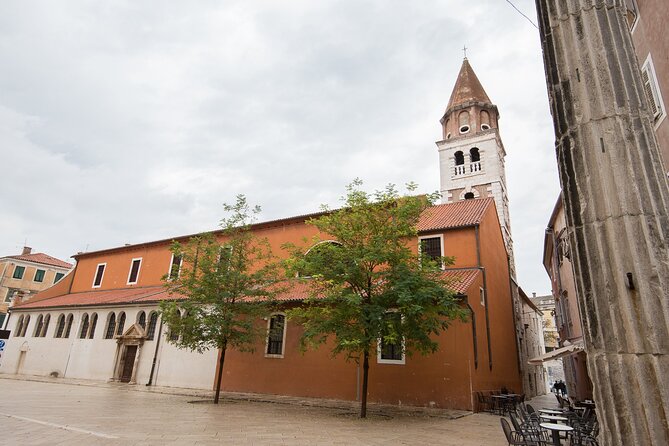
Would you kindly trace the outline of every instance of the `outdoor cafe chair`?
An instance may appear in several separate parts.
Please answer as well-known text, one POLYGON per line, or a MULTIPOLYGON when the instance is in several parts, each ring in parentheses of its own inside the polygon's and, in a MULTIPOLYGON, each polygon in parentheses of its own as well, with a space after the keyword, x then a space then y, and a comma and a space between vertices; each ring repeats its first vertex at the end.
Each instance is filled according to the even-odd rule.
POLYGON ((507 441, 510 446, 544 446, 546 442, 540 441, 530 441, 526 440, 520 432, 515 431, 511 430, 511 427, 506 419, 502 417, 500 420, 507 441))

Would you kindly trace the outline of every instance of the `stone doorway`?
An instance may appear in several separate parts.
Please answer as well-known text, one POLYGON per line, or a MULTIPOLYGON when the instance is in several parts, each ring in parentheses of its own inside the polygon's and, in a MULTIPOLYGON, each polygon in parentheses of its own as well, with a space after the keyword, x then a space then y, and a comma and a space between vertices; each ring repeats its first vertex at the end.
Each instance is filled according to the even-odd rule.
POLYGON ((136 384, 137 371, 140 363, 142 347, 145 339, 145 331, 139 324, 133 324, 124 334, 117 337, 117 345, 114 372, 112 379, 109 381, 118 381, 123 383, 136 384))

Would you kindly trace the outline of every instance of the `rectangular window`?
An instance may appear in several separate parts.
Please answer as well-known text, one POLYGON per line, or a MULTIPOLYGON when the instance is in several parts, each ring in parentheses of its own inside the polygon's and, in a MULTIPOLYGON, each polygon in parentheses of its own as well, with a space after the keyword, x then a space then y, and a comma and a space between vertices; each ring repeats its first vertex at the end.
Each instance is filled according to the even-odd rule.
POLYGON ((60 272, 55 273, 54 284, 58 282, 63 278, 65 274, 60 272))
POLYGON ((44 282, 45 270, 37 269, 35 272, 34 278, 34 282, 44 282))
POLYGON ((170 265, 170 269, 168 273, 168 281, 179 277, 183 258, 183 256, 179 255, 174 255, 173 253, 172 258, 170 265))
POLYGON ((133 284, 137 283, 142 259, 140 258, 136 258, 138 259, 132 259, 131 264, 128 280, 127 284, 133 284))
POLYGON ((94 276, 93 288, 97 288, 100 287, 102 282, 105 270, 106 264, 107 263, 102 263, 97 265, 95 277, 94 276))
POLYGON ((485 306, 485 291, 481 286, 480 288, 480 302, 482 306, 485 306))
MULTIPOLYGON (((377 362, 384 364, 405 364, 404 344, 403 340, 398 339, 391 342, 383 336, 378 342, 377 362)), ((387 325, 391 326, 394 325, 399 326, 401 323, 402 317, 400 313, 394 312, 389 312, 384 315, 384 319, 387 325)))
POLYGON ((269 322, 267 343, 266 356, 283 357, 283 348, 285 336, 285 316, 280 314, 275 314, 270 318, 269 322))
POLYGON ((649 54, 641 69, 644 90, 648 99, 650 109, 656 126, 664 118, 665 114, 664 106, 661 94, 655 73, 653 62, 650 54, 649 54))
POLYGON ((625 0, 626 8, 626 16, 628 23, 629 29, 632 31, 638 20, 639 16, 638 8, 636 0, 625 0))
POLYGON ((15 266, 14 272, 12 278, 15 279, 22 279, 24 275, 25 269, 25 268, 26 267, 17 265, 18 266, 15 266))
POLYGON ((422 237, 419 238, 419 246, 420 256, 423 258, 427 258, 433 260, 437 260, 443 257, 443 239, 441 235, 436 235, 438 236, 422 237))

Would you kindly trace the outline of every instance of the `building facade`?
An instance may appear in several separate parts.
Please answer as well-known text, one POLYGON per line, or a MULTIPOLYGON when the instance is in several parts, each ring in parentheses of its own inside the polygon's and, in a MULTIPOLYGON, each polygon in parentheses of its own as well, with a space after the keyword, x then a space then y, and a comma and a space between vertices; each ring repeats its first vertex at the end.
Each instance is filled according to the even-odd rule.
POLYGON ((592 399, 593 391, 592 383, 588 375, 586 354, 583 350, 583 333, 578 303, 578 296, 575 282, 570 250, 568 230, 561 198, 559 198, 551 216, 545 234, 543 264, 551 280, 552 292, 555 303, 555 317, 558 336, 558 348, 548 354, 547 359, 553 359, 562 358, 565 380, 569 396, 578 400, 592 399))
POLYGON ((641 71, 644 87, 653 118, 655 132, 662 155, 666 171, 669 175, 669 121, 667 117, 667 108, 669 97, 669 36, 664 32, 669 15, 669 9, 665 0, 626 0, 628 15, 628 22, 641 71))
POLYGON ((32 248, 24 247, 20 255, 5 256, 0 258, 0 327, 3 327, 8 308, 14 304, 29 299, 37 293, 59 282, 72 268, 72 264, 47 255, 42 253, 32 253, 32 248))
MULTIPOLYGON (((161 282, 175 261, 169 249, 172 239, 75 255, 75 270, 55 286, 13 309, 9 325, 12 331, 0 369, 2 373, 45 375, 156 385, 212 389, 216 373, 218 351, 209 351, 202 354, 179 349, 169 342, 170 334, 160 320, 157 304, 168 297, 161 282)), ((432 207, 426 211, 419 225, 419 239, 408 241, 418 255, 418 245, 426 239, 439 249, 441 254, 455 257, 455 264, 446 271, 470 316, 467 322, 457 321, 439 337, 439 351, 429 356, 413 355, 385 358, 380 353, 370 368, 369 401, 388 403, 474 410, 476 391, 498 390, 504 387, 520 392, 522 385, 514 336, 513 313, 505 246, 493 199, 477 199, 432 207)), ((282 335, 259 341, 254 354, 228 350, 222 381, 224 390, 355 400, 360 398, 360 371, 357 363, 341 357, 332 358, 328 346, 302 354, 299 345, 301 326, 285 318, 280 321, 282 335)), ((299 245, 317 233, 300 217, 256 224, 252 229, 258 236, 268 239, 275 253, 287 255, 280 247, 288 242, 299 245)), ((307 295, 303 285, 296 284, 279 298, 287 306, 298 305, 307 295)), ((279 311, 257 322, 268 327, 282 315, 279 311)))
POLYGON ((530 398, 546 393, 546 376, 544 367, 540 364, 531 364, 526 360, 542 354, 545 350, 544 343, 544 337, 542 328, 543 322, 543 316, 541 312, 528 297, 521 287, 517 289, 521 298, 519 333, 520 358, 523 358, 520 365, 526 396, 530 398))

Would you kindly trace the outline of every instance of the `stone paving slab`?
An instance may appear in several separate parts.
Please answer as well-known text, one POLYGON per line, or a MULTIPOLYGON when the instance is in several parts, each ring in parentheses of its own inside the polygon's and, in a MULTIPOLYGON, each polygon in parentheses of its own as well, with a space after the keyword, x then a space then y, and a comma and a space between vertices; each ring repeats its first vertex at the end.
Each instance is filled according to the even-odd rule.
POLYGON ((225 399, 222 404, 190 403, 201 394, 175 394, 150 391, 128 391, 116 385, 102 384, 88 385, 62 381, 8 379, 4 375, 0 379, 0 444, 15 445, 90 445, 194 445, 444 445, 451 446, 506 445, 498 417, 492 415, 464 413, 458 417, 432 416, 432 409, 417 413, 398 408, 396 413, 375 406, 368 419, 362 420, 356 417, 357 404, 326 400, 324 406, 309 399, 310 405, 236 399, 225 399))

